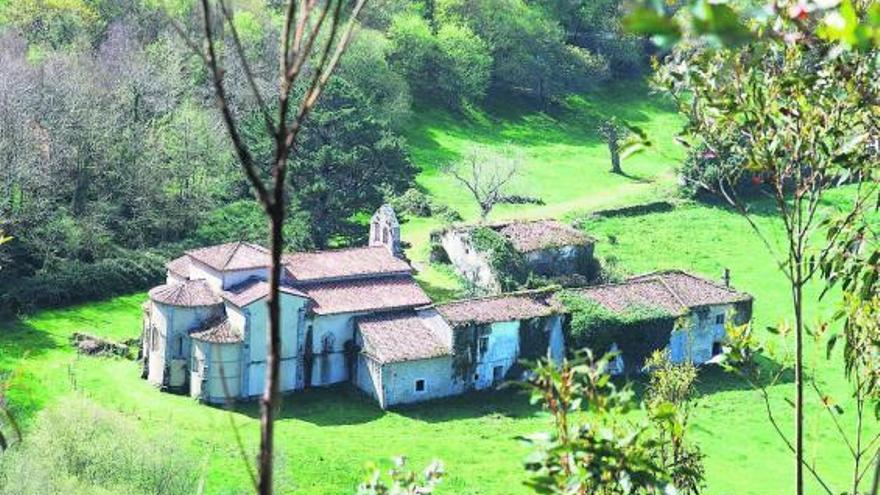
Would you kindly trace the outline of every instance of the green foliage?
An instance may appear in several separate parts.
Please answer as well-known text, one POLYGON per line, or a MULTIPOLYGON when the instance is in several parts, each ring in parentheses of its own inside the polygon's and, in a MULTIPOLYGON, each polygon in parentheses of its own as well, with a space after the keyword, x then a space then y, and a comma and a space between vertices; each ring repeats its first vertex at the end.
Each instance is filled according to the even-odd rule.
POLYGON ((118 254, 90 263, 74 260, 60 260, 34 275, 7 283, 0 292, 0 308, 7 311, 28 311, 39 308, 56 307, 84 301, 95 300, 142 290, 161 283, 164 279, 166 257, 155 253, 118 250, 118 254))
MULTIPOLYGON (((218 208, 210 212, 201 223, 192 237, 192 242, 200 246, 211 245, 242 240, 263 245, 269 245, 269 235, 265 213, 260 205, 254 200, 240 200, 218 208)), ((292 209, 285 218, 284 235, 287 250, 308 250, 313 248, 312 240, 309 234, 309 225, 307 216, 302 212, 292 209)))
POLYGON ((402 195, 397 195, 391 194, 388 201, 399 215, 410 215, 418 217, 437 217, 448 223, 462 220, 461 216, 456 212, 427 194, 420 189, 414 187, 407 189, 402 195))
POLYGON ((28 37, 31 42, 44 43, 54 47, 59 47, 74 42, 79 36, 85 36, 87 39, 98 35, 102 28, 105 20, 101 18, 93 3, 87 0, 17 0, 0 3, 0 25, 9 24, 21 29, 28 37))
POLYGON ((485 254, 490 266, 500 285, 502 291, 514 291, 527 281, 529 274, 527 263, 522 254, 517 251, 509 240, 489 227, 476 227, 470 231, 470 240, 475 250, 485 254))
POLYGON ((105 409, 86 399, 75 396, 63 400, 42 412, 23 442, 16 445, 0 459, 0 494, 35 495, 50 493, 120 493, 160 495, 191 494, 198 488, 198 463, 196 458, 181 450, 172 437, 150 437, 142 434, 138 423, 116 412, 105 409))
POLYGON ((546 356, 549 348, 551 327, 549 324, 553 317, 541 317, 521 321, 519 328, 519 342, 520 349, 519 358, 522 360, 533 361, 546 356))
POLYGON ((417 14, 406 13, 395 17, 388 34, 393 46, 389 58, 392 66, 405 76, 414 92, 421 97, 453 104, 481 99, 487 90, 492 61, 487 44, 467 27, 459 24, 446 24, 435 34, 426 20, 417 14))
POLYGON ((373 111, 373 117, 384 122, 393 129, 399 130, 404 129, 411 115, 411 102, 410 87, 404 75, 393 69, 389 61, 389 54, 393 48, 391 41, 378 31, 363 29, 358 34, 346 52, 335 75, 347 81, 360 90, 370 102, 370 107, 373 111))
POLYGON ((349 241, 365 239, 368 229, 355 218, 358 213, 371 213, 382 204, 387 193, 401 193, 412 184, 416 171, 411 162, 403 139, 388 128, 387 124, 373 117, 368 100, 363 91, 343 79, 336 79, 326 89, 302 133, 299 152, 296 158, 296 173, 290 176, 292 204, 308 218, 311 241, 318 248, 326 247, 333 238, 340 237, 349 241))
POLYGON ((442 464, 438 461, 433 462, 420 475, 406 470, 406 459, 402 457, 394 458, 394 466, 385 477, 380 469, 374 467, 370 469, 370 473, 366 481, 359 485, 357 495, 428 495, 434 492, 434 488, 440 483, 445 475, 442 464))
POLYGON ((467 2, 460 0, 437 0, 436 4, 437 18, 441 23, 463 24, 468 26, 491 47, 493 86, 525 94, 545 104, 570 92, 586 89, 607 78, 607 62, 600 56, 582 47, 565 44, 563 28, 540 9, 531 7, 524 0, 483 0, 476 2, 467 2))
POLYGON ((598 353, 608 352, 611 348, 612 344, 616 344, 623 358, 628 370, 640 370, 648 357, 654 352, 667 346, 672 332, 676 324, 676 317, 661 309, 648 307, 632 307, 622 312, 616 312, 608 309, 596 302, 570 293, 562 295, 563 303, 572 316, 569 323, 567 343, 571 349, 579 349, 588 348, 598 353))
MULTIPOLYGON (((647 420, 633 421, 625 419, 625 414, 637 406, 628 384, 619 390, 607 372, 612 355, 605 355, 598 359, 588 350, 560 364, 543 359, 534 365, 528 385, 532 392, 532 402, 541 404, 552 416, 554 429, 549 433, 541 433, 522 437, 534 450, 524 462, 530 475, 525 484, 538 494, 600 493, 608 495, 678 493, 665 465, 660 464, 660 455, 664 446, 662 438, 647 420)), ((663 415, 671 414, 674 409, 670 408, 663 415)))

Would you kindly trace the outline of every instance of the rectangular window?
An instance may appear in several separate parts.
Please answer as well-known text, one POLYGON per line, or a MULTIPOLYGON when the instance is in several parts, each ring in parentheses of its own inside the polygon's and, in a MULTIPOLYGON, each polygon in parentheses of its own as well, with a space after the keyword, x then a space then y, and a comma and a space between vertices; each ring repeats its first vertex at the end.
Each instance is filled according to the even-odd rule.
POLYGON ((494 383, 498 383, 502 381, 504 376, 503 375, 503 370, 504 372, 503 366, 495 366, 493 369, 493 381, 494 383))
POLYGON ((151 349, 154 351, 158 351, 158 331, 156 327, 155 326, 151 326, 151 334, 150 338, 151 342, 151 349))
POLYGON ((715 323, 718 325, 723 325, 725 322, 725 315, 723 314, 719 314, 721 315, 717 315, 715 319, 715 323))
POLYGON ((480 336, 478 342, 478 352, 480 356, 484 356, 488 352, 489 342, 489 336, 480 336))
POLYGON ((723 347, 721 342, 714 342, 712 348, 712 356, 716 356, 722 354, 723 352, 723 347))
POLYGON ((415 381, 415 391, 418 392, 424 392, 425 390, 425 380, 423 379, 419 379, 415 381))

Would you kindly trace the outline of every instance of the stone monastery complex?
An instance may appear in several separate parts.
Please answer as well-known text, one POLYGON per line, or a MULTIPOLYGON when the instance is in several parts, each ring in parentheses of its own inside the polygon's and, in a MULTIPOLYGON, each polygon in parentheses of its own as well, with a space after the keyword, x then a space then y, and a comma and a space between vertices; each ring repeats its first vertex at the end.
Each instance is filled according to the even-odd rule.
MULTIPOLYGON (((368 247, 288 254, 284 258, 281 301, 281 390, 285 392, 348 382, 376 400, 382 408, 488 388, 523 372, 518 361, 545 356, 561 360, 565 354, 565 310, 551 291, 534 291, 495 295, 435 305, 413 278, 413 269, 401 254, 399 225, 392 209, 385 205, 373 216, 368 247)), ((263 393, 266 359, 268 274, 271 254, 264 248, 244 241, 192 250, 167 264, 167 283, 152 289, 144 311, 143 354, 145 379, 160 388, 186 393, 210 404, 256 397, 263 393)), ((704 363, 720 352, 725 318, 737 304, 751 303, 751 297, 725 286, 681 271, 647 274, 622 283, 577 289, 573 292, 615 312, 639 305, 658 306, 687 322, 672 333, 669 344, 672 360, 704 363)), ((540 229, 526 228, 531 243, 540 242, 540 229)))

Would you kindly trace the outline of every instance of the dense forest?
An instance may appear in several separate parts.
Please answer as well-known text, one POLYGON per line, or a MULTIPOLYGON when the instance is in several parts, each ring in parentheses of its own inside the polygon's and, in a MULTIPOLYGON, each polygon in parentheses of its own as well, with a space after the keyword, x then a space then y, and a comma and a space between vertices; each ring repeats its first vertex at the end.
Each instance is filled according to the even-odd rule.
MULTIPOLYGON (((15 239, 4 249, 4 268, 0 273, 0 307, 16 311, 143 288, 160 276, 165 259, 188 246, 242 239, 264 241, 266 224, 238 167, 216 109, 204 65, 182 39, 188 33, 198 40, 199 14, 195 2, 159 2, 118 0, 0 1, 0 140, 0 228, 15 239)), ((590 2, 510 0, 385 0, 372 3, 360 20, 353 43, 290 158, 298 171, 289 178, 287 241, 291 249, 315 249, 361 241, 363 214, 410 188, 417 171, 409 157, 403 133, 409 117, 420 108, 443 108, 455 113, 489 99, 516 96, 537 108, 548 108, 570 93, 585 91, 616 79, 637 77, 647 64, 647 42, 622 32, 620 0, 590 2)), ((267 96, 276 91, 274 78, 281 13, 277 2, 239 1, 234 21, 244 47, 257 62, 254 81, 267 96)), ((244 135, 256 153, 271 154, 271 145, 242 69, 232 66, 227 77, 234 112, 247 123, 244 135)), ((234 49, 226 32, 224 50, 234 49)))

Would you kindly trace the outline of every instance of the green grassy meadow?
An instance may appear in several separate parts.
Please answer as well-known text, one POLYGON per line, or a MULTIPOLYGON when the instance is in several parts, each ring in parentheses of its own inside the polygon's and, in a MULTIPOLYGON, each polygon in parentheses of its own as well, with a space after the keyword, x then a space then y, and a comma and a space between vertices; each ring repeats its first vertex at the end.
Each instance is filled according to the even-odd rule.
MULTIPOLYGON (((674 168, 684 155, 682 148, 672 140, 683 122, 668 102, 651 95, 646 84, 632 83, 588 95, 572 97, 555 109, 547 112, 530 109, 528 102, 506 99, 487 102, 483 109, 469 109, 456 114, 431 108, 417 109, 407 135, 413 160, 422 170, 417 179, 418 184, 440 202, 458 211, 466 221, 476 221, 479 215, 475 203, 460 184, 442 170, 444 166, 454 163, 476 145, 496 150, 507 148, 522 160, 520 172, 511 191, 543 199, 546 205, 500 205, 490 214, 489 221, 516 218, 569 218, 594 210, 645 201, 674 194, 675 184, 674 168), (652 142, 652 146, 624 161, 625 177, 611 173, 607 147, 597 136, 596 129, 601 121, 615 115, 646 130, 652 142)), ((414 246, 407 253, 420 270, 419 278, 433 297, 442 299, 456 295, 458 281, 447 272, 427 264, 429 233, 443 224, 434 218, 409 218, 402 227, 403 238, 414 246)))
MULTIPOLYGON (((415 161, 424 169, 418 182, 433 195, 473 219, 477 213, 459 189, 437 169, 475 143, 499 147, 508 142, 526 156, 523 189, 546 200, 546 206, 500 208, 492 217, 553 217, 571 219, 600 208, 669 197, 674 193, 674 167, 683 154, 671 141, 680 121, 662 101, 646 97, 644 87, 635 86, 575 99, 556 113, 504 111, 500 102, 460 115, 429 111, 418 112, 409 136, 415 161), (592 131, 599 116, 618 112, 645 128, 656 146, 623 163, 631 178, 610 175, 605 150, 592 131)), ((276 432, 280 452, 282 493, 335 494, 352 493, 370 461, 386 464, 392 456, 407 455, 413 468, 419 468, 436 458, 442 460, 449 474, 438 494, 524 494, 522 461, 528 450, 515 437, 549 428, 549 418, 515 390, 481 393, 385 412, 348 387, 309 391, 286 398, 276 432)), ((246 493, 249 481, 232 431, 239 430, 251 460, 256 452, 259 428, 255 404, 241 404, 232 412, 199 404, 189 398, 158 392, 139 377, 139 364, 129 360, 77 356, 67 340, 73 331, 84 331, 120 340, 140 335, 142 293, 93 304, 43 312, 18 320, 0 321, 0 372, 14 372, 9 400, 26 425, 38 411, 63 394, 78 393, 138 421, 146 431, 171 431, 201 463, 207 494, 246 493)), ((584 227, 599 239, 597 254, 616 257, 624 268, 633 273, 665 268, 682 268, 713 277, 730 267, 736 287, 755 295, 755 321, 759 328, 778 323, 791 315, 785 281, 763 245, 744 220, 724 208, 685 203, 671 212, 589 220, 584 227)), ((693 417, 693 433, 706 455, 708 494, 772 494, 785 492, 793 480, 794 464, 766 420, 759 395, 714 368, 701 372, 701 397, 693 417)), ((810 455, 820 470, 841 488, 848 477, 847 452, 814 397, 808 397, 813 410, 808 427, 810 455)), ((425 218, 406 222, 403 237, 414 245, 409 254, 422 270, 419 278, 433 294, 455 295, 457 279, 447 270, 427 266, 426 235, 440 223, 425 218)), ((810 354, 810 372, 847 410, 846 385, 838 355, 826 362, 823 347, 810 354)), ((790 424, 791 410, 782 398, 792 386, 782 383, 771 392, 784 426, 790 424)), ((813 305, 819 286, 811 287, 810 319, 829 315, 834 306, 833 298, 813 305)), ((759 225, 778 238, 780 224, 767 216, 758 218, 759 225)), ((840 207, 844 201, 831 202, 828 207, 840 207)))

